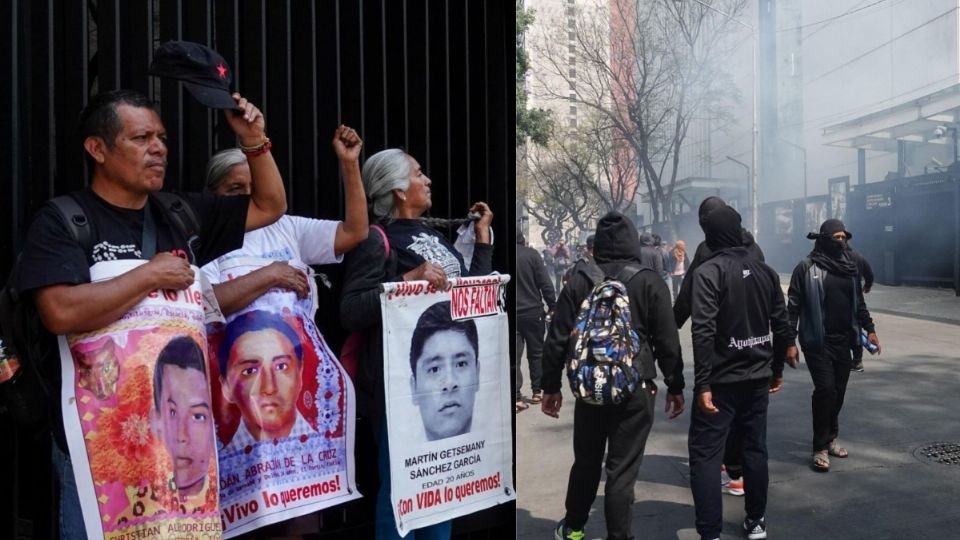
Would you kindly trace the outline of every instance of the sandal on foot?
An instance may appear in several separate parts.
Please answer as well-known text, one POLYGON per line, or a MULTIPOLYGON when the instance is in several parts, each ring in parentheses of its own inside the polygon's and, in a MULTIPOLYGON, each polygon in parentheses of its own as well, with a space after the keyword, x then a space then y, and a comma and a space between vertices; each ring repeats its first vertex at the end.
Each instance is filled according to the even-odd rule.
POLYGON ((844 448, 839 446, 834 443, 831 443, 828 449, 829 455, 834 457, 841 458, 847 458, 849 455, 848 450, 844 448))
POLYGON ((523 411, 529 408, 529 405, 523 401, 519 400, 515 402, 515 413, 518 413, 523 411))
POLYGON ((531 397, 528 401, 532 404, 537 404, 541 403, 543 394, 542 391, 537 391, 539 392, 534 392, 531 397))
POLYGON ((812 453, 812 466, 815 471, 822 472, 828 472, 830 468, 829 450, 823 450, 812 453))

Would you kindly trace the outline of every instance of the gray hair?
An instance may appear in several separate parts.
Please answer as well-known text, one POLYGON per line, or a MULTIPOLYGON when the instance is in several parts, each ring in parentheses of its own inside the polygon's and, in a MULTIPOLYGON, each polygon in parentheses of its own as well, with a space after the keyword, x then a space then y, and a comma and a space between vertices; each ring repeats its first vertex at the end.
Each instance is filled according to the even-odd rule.
POLYGON ((390 216, 395 212, 393 196, 393 189, 400 189, 406 191, 409 187, 410 163, 407 155, 403 150, 395 148, 381 151, 371 156, 365 161, 362 171, 362 179, 365 191, 370 202, 370 209, 374 216, 378 218, 390 216))
POLYGON ((236 148, 232 148, 218 152, 212 156, 208 162, 206 169, 205 176, 206 181, 205 186, 206 191, 213 192, 219 187, 227 173, 234 167, 247 161, 247 159, 240 149, 236 148))

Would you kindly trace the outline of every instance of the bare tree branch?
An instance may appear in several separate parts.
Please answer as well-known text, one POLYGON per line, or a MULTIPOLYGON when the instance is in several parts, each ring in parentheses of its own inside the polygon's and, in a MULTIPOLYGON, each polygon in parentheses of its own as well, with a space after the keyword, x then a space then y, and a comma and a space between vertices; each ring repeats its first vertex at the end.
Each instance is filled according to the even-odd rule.
MULTIPOLYGON (((709 118, 714 125, 721 125, 738 95, 722 66, 730 55, 729 35, 733 21, 691 0, 591 0, 577 7, 572 26, 566 13, 556 14, 530 40, 538 98, 577 105, 578 128, 556 137, 557 143, 544 153, 559 163, 550 177, 562 186, 589 191, 574 202, 566 192, 557 194, 574 221, 580 221, 586 200, 594 200, 605 209, 624 209, 633 204, 642 179, 650 200, 653 222, 672 220, 671 200, 678 177, 684 140, 693 118, 709 118), (590 121, 579 121, 589 115, 590 121)), ((742 15, 747 0, 712 0, 711 5, 735 18, 742 15)), ((538 168, 545 179, 547 166, 538 168)))

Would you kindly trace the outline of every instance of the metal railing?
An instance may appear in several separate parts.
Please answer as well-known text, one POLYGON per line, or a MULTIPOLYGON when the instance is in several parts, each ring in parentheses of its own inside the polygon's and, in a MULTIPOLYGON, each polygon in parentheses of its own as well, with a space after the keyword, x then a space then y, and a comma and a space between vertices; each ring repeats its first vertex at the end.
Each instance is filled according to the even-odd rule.
MULTIPOLYGON (((48 198, 83 187, 87 182, 82 147, 75 128, 80 108, 95 92, 122 87, 140 90, 158 102, 170 140, 165 190, 201 190, 204 165, 213 152, 237 144, 219 113, 199 105, 174 82, 153 80, 147 72, 156 45, 174 39, 202 42, 219 51, 233 68, 235 88, 264 111, 275 158, 286 182, 291 214, 332 218, 342 217, 342 187, 330 140, 339 123, 356 127, 364 141, 364 157, 387 147, 401 147, 417 158, 434 181, 433 216, 462 217, 472 202, 485 199, 496 214, 494 268, 508 273, 513 266, 515 89, 513 70, 515 15, 507 3, 457 0, 13 0, 0 3, 0 14, 6 23, 0 57, 0 107, 5 112, 0 122, 0 205, 0 278, 7 275, 34 213, 48 198)), ((49 443, 15 431, 6 419, 0 418, 0 429, 13 435, 0 444, 0 537, 56 538, 56 507, 48 457, 49 443)), ((316 530, 300 533, 327 536, 372 537, 371 508, 360 503, 318 514, 316 530)), ((469 537, 513 535, 512 511, 501 508, 485 514, 484 519, 459 521, 454 532, 469 537)), ((335 310, 318 310, 333 314, 317 322, 338 346, 335 310)), ((327 298, 336 298, 338 269, 327 270, 335 283, 327 298)))

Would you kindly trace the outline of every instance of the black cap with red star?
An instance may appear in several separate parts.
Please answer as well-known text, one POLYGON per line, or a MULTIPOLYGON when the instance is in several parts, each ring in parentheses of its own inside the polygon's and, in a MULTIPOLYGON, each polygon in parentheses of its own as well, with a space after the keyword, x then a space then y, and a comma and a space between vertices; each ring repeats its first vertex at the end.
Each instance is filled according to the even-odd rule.
POLYGON ((223 109, 238 109, 231 95, 230 86, 232 82, 232 74, 228 65, 221 55, 207 46, 197 43, 185 41, 171 41, 161 45, 155 52, 149 71, 151 75, 180 80, 191 94, 201 103, 209 107, 223 109))

